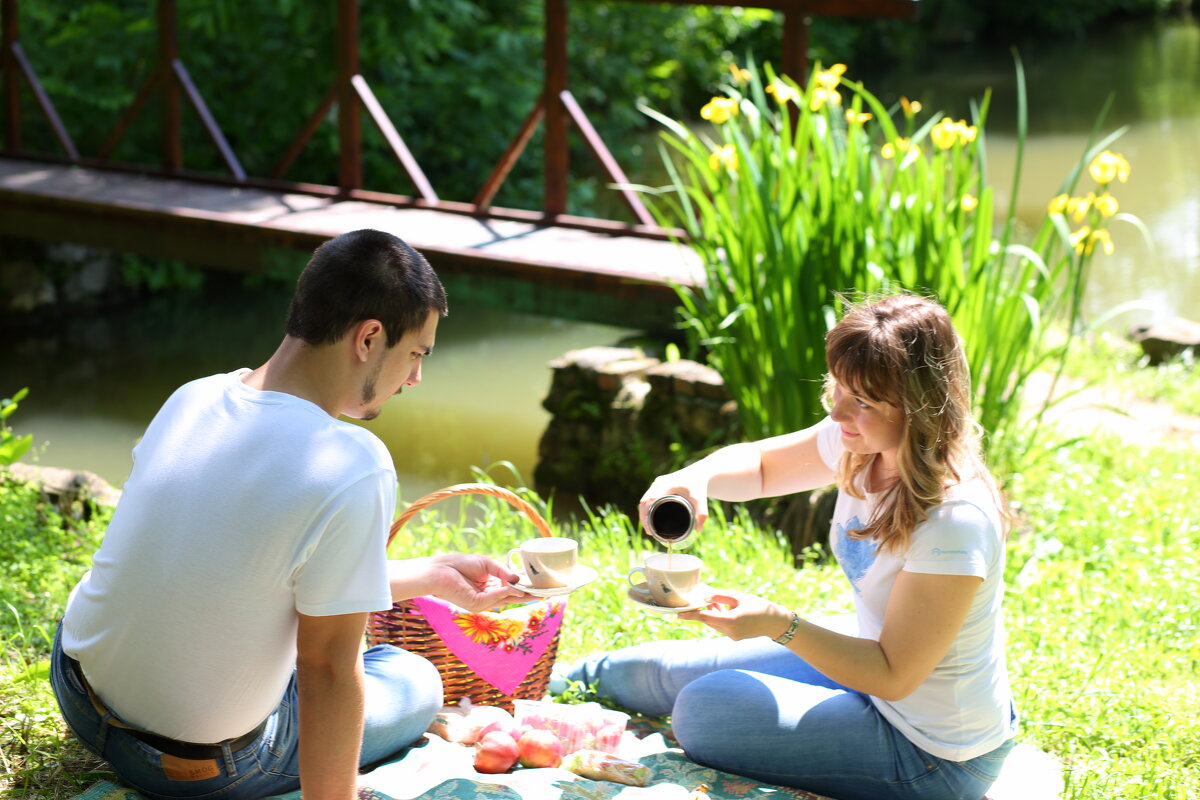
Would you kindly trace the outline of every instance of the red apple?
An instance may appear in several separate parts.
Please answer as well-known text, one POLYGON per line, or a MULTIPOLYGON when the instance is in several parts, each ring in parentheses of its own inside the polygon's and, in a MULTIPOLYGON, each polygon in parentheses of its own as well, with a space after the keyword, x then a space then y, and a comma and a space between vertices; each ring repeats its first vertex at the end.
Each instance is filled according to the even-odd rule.
POLYGON ((478 772, 493 774, 508 772, 517 762, 519 755, 517 743, 509 734, 502 731, 491 731, 481 738, 476 747, 474 766, 478 772))
POLYGON ((529 767, 557 767, 562 763, 563 747, 557 735, 550 731, 537 729, 531 729, 522 735, 518 742, 519 759, 522 766, 529 767))
POLYGON ((482 727, 479 731, 478 738, 480 741, 489 733, 495 731, 499 731, 507 734, 512 737, 514 741, 519 739, 522 732, 521 728, 511 716, 504 718, 498 718, 482 727))

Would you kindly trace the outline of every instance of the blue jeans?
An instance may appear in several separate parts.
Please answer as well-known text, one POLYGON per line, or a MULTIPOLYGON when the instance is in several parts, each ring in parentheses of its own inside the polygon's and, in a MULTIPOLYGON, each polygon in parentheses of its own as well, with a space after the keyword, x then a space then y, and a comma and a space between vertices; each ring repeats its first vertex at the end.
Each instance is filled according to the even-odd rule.
POLYGON ((867 696, 834 683, 784 647, 763 637, 736 642, 728 639, 653 642, 587 658, 567 668, 564 678, 595 685, 598 693, 633 711, 656 716, 672 715, 673 733, 690 759, 716 769, 843 800, 898 798, 917 800, 979 800, 998 776, 1005 758, 1016 742, 1011 739, 991 752, 965 762, 952 762, 924 752, 881 716, 867 696))
MULTIPOLYGON (((163 767, 180 764, 113 723, 114 716, 100 714, 61 649, 61 628, 54 641, 50 680, 67 725, 88 750, 105 759, 123 782, 151 798, 202 798, 216 800, 248 800, 299 789, 298 697, 294 673, 278 708, 268 718, 260 737, 236 751, 223 743, 221 758, 203 762, 207 770, 217 769, 218 775, 192 780, 168 779, 163 767)), ((395 756, 421 738, 442 704, 442 684, 436 668, 423 658, 390 645, 379 645, 364 652, 366 718, 359 765, 373 764, 395 756)))

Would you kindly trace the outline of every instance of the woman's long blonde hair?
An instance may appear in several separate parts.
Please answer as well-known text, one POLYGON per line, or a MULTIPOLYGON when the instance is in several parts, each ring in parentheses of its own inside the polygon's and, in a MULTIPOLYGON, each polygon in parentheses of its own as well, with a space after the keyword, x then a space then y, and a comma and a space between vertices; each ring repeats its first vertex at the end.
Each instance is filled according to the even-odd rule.
MULTIPOLYGON (((864 528, 850 534, 856 538, 874 538, 882 549, 899 555, 907 549, 910 533, 926 518, 927 510, 943 501, 948 486, 979 476, 994 493, 1002 518, 1006 518, 1003 502, 980 454, 981 429, 972 414, 969 370, 962 344, 947 311, 933 299, 910 295, 894 295, 853 305, 826 336, 827 381, 826 386, 827 405, 835 384, 868 401, 888 404, 900 410, 904 418, 897 460, 899 479, 884 491, 876 514, 864 528)), ((844 452, 838 468, 838 488, 862 499, 862 485, 875 456, 844 452)))

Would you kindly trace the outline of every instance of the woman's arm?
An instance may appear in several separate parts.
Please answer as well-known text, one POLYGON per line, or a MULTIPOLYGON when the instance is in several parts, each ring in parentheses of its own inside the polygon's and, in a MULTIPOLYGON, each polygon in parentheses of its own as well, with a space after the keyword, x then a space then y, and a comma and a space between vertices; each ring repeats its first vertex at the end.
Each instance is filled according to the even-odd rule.
MULTIPOLYGON (((849 688, 888 700, 901 700, 917 688, 941 661, 960 630, 982 581, 981 577, 901 572, 896 578, 885 614, 883 630, 879 642, 840 634, 801 619, 787 647, 825 675, 849 688)), ((713 600, 730 608, 682 613, 680 618, 698 620, 734 640, 760 636, 777 638, 791 626, 792 612, 777 604, 738 591, 715 594, 713 600)))
POLYGON ((722 500, 741 501, 787 494, 814 489, 834 482, 834 472, 821 459, 817 443, 817 425, 803 430, 757 441, 729 445, 682 469, 657 478, 643 496, 640 506, 643 519, 650 504, 660 496, 677 493, 688 498, 695 508, 696 526, 699 530, 707 518, 707 501, 709 497, 722 500))

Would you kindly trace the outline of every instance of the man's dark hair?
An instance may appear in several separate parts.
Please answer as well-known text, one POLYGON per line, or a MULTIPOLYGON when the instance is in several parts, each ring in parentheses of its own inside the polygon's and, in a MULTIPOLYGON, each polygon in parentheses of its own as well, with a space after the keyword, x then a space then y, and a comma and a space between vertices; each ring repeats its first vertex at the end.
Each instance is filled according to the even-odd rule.
POLYGON ((315 346, 336 341, 358 323, 367 319, 377 319, 384 324, 388 348, 396 345, 405 332, 422 328, 431 310, 445 316, 448 312, 445 291, 436 274, 423 256, 398 237, 378 230, 362 229, 340 235, 319 246, 300 276, 291 302, 285 332, 315 346))

